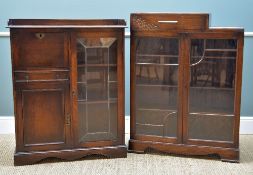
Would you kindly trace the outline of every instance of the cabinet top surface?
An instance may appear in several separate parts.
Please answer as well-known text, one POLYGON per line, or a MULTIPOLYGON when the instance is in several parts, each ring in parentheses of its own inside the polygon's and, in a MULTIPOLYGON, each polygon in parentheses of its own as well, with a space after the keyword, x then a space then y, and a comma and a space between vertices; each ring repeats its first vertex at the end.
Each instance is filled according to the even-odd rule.
POLYGON ((78 19, 9 19, 7 28, 125 28, 126 24, 125 20, 121 19, 84 19, 86 20, 78 19))
POLYGON ((205 15, 209 16, 209 13, 193 12, 133 12, 135 13, 131 13, 131 15, 188 15, 186 16, 191 15, 205 15))

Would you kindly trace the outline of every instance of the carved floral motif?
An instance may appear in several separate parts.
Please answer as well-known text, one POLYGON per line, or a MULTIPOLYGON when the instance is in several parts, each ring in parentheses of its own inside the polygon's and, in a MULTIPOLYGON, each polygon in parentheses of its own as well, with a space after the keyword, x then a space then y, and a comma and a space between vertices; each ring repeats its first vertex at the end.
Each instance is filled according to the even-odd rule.
POLYGON ((146 30, 156 30, 160 27, 156 25, 148 22, 144 19, 140 17, 134 16, 132 20, 133 20, 133 28, 137 29, 146 30))

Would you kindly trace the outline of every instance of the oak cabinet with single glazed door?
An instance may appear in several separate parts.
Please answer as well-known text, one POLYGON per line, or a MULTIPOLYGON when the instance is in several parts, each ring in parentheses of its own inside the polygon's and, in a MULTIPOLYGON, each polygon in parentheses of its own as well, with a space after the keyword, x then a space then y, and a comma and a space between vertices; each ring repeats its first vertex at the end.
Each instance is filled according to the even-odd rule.
POLYGON ((14 158, 14 165, 32 164, 46 158, 53 157, 68 160, 78 159, 86 156, 121 157, 126 157, 126 147, 124 141, 124 34, 125 20, 34 20, 30 19, 22 20, 10 19, 9 24, 11 36, 12 59, 16 133, 16 152, 14 158))
POLYGON ((131 15, 131 136, 129 144, 130 151, 139 152, 144 152, 153 149, 169 153, 174 153, 192 155, 204 155, 215 154, 220 156, 222 160, 237 162, 239 161, 239 133, 240 103, 242 72, 243 38, 243 29, 237 28, 209 28, 209 14, 182 14, 136 13, 131 15))

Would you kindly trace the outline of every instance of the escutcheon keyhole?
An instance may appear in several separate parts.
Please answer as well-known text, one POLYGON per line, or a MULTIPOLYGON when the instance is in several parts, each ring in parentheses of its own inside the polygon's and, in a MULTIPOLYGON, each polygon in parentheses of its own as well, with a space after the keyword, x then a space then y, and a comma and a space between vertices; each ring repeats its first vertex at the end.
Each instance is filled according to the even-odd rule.
POLYGON ((39 39, 43 39, 45 35, 44 33, 36 33, 36 37, 39 39))

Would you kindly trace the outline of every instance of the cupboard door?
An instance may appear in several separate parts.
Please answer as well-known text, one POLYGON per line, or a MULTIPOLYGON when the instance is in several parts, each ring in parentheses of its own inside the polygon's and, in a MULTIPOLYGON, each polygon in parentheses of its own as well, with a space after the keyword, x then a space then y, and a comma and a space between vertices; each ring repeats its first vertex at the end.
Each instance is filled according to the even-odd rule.
POLYGON ((175 139, 177 137, 178 113, 178 92, 179 94, 178 86, 179 64, 179 38, 146 37, 137 37, 134 44, 135 48, 134 56, 135 72, 134 78, 135 84, 134 90, 135 98, 135 109, 134 113, 135 117, 135 134, 142 137, 147 136, 156 137, 171 138, 175 139))
POLYGON ((187 137, 188 141, 194 141, 204 145, 209 144, 210 141, 219 142, 227 142, 232 143, 234 139, 234 122, 235 118, 234 111, 235 89, 236 76, 237 44, 237 39, 191 39, 190 64, 189 72, 190 77, 189 86, 189 108, 187 122, 188 135, 187 137))
POLYGON ((51 82, 34 82, 28 83, 15 83, 16 95, 16 117, 17 123, 16 128, 18 131, 19 136, 17 138, 17 151, 38 151, 52 149, 59 149, 68 147, 70 143, 70 114, 69 91, 69 84, 64 82, 59 83, 51 82))
POLYGON ((75 57, 77 65, 77 120, 78 132, 77 141, 79 145, 87 146, 86 142, 93 142, 93 145, 99 145, 99 141, 105 141, 102 143, 108 143, 110 146, 112 142, 117 142, 119 137, 118 128, 118 93, 119 95, 118 82, 118 72, 117 62, 118 56, 118 39, 114 37, 90 37, 78 36, 75 41, 76 53, 75 57))

